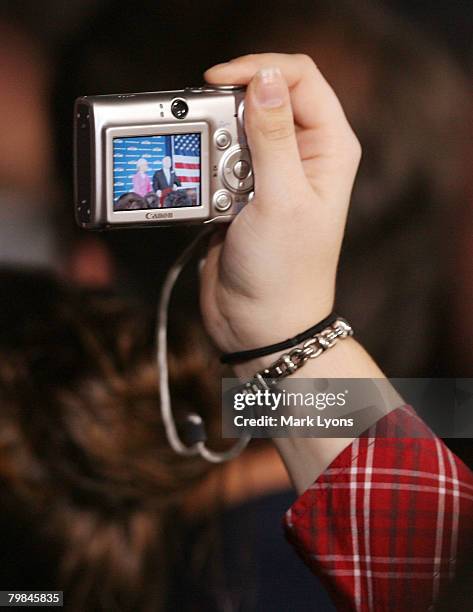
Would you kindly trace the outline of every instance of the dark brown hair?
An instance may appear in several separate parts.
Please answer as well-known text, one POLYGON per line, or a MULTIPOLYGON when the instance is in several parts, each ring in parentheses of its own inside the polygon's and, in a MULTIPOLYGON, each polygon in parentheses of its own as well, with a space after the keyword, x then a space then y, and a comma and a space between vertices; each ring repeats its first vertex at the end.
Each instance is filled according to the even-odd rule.
MULTIPOLYGON (((129 305, 111 294, 83 292, 64 285, 44 274, 0 270, 0 494, 2 501, 1 530, 7 545, 2 552, 2 569, 9 564, 11 577, 18 589, 27 577, 43 570, 41 587, 65 590, 69 610, 156 610, 163 602, 163 587, 171 561, 172 539, 180 500, 208 470, 201 461, 179 458, 167 446, 159 413, 157 374, 153 359, 153 319, 140 305, 129 305), (16 554, 11 551, 20 544, 11 534, 30 534, 16 554)), ((215 361, 196 325, 177 325, 172 334, 181 348, 170 351, 171 382, 176 410, 205 413, 217 405, 215 361)))

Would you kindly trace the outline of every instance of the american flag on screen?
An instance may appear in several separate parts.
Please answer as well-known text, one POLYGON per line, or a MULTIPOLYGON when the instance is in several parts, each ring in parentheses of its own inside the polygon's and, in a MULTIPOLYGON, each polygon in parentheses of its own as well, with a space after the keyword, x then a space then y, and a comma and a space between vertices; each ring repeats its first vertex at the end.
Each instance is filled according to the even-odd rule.
POLYGON ((174 168, 183 188, 198 188, 200 181, 200 155, 201 139, 200 134, 184 134, 174 136, 173 148, 174 148, 173 154, 174 168))

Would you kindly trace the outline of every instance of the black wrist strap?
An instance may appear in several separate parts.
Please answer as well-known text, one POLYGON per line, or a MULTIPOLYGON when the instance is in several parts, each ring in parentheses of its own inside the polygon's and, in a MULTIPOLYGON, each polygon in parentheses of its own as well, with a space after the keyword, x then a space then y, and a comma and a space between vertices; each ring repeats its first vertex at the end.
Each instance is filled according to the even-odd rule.
POLYGON ((233 364, 242 363, 258 357, 266 356, 271 354, 291 348, 315 335, 319 333, 336 321, 339 316, 333 312, 330 315, 305 331, 295 336, 284 341, 263 347, 236 352, 223 354, 220 359, 220 362, 226 364, 233 364))

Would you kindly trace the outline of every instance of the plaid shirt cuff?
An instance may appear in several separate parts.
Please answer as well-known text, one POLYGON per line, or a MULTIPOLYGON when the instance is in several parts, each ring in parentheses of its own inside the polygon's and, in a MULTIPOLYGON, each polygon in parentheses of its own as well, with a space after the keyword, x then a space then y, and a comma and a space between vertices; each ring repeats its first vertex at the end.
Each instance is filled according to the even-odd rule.
POLYGON ((416 415, 412 409, 404 406, 389 413, 343 451, 307 491, 299 497, 286 514, 285 523, 287 537, 315 574, 321 578, 338 609, 364 611, 402 610, 407 607, 417 611, 432 609, 433 603, 455 574, 456 562, 462 547, 473 538, 473 474, 431 431, 416 415))

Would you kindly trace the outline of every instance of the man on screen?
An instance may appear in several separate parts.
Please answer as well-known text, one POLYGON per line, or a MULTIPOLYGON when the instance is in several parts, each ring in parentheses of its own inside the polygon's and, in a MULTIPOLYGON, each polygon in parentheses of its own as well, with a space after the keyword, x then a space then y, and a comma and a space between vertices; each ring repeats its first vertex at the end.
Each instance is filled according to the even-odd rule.
POLYGON ((162 206, 166 196, 173 190, 181 186, 181 184, 172 167, 172 162, 170 156, 165 156, 162 161, 162 168, 154 173, 152 182, 153 186, 153 189, 160 199, 162 204, 162 206))

